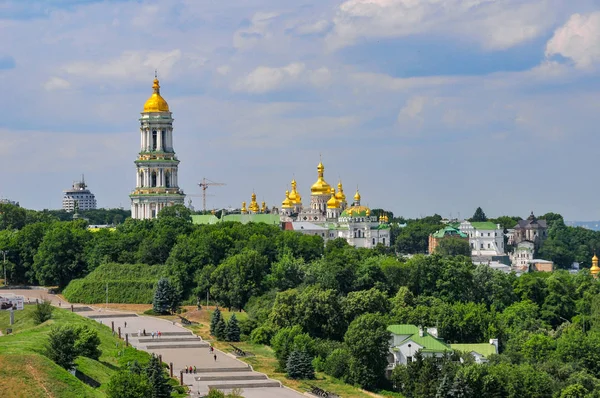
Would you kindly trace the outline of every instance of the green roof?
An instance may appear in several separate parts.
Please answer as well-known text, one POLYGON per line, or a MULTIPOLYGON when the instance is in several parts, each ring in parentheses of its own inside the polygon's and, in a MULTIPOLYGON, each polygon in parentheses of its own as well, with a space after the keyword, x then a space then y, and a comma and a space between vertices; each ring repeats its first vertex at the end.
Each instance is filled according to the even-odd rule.
POLYGON ((498 229, 496 224, 492 222, 471 222, 471 224, 475 229, 480 230, 494 230, 498 229))
POLYGON ((475 352, 487 358, 491 355, 496 354, 495 347, 494 345, 485 343, 481 343, 477 344, 450 344, 451 348, 455 350, 470 353, 475 352))
POLYGON ((419 330, 417 326, 413 325, 391 325, 387 327, 387 330, 392 333, 398 335, 407 335, 418 334, 419 330))
POLYGON ((467 235, 456 228, 449 226, 439 230, 431 235, 435 238, 443 238, 447 236, 454 236, 462 238, 466 238, 468 237, 467 235))
POLYGON ((225 222, 229 221, 238 222, 245 224, 251 222, 259 223, 264 223, 272 225, 280 225, 280 216, 276 214, 229 214, 220 219, 213 215, 192 215, 192 224, 213 224, 221 222, 225 222))
POLYGON ((391 325, 386 329, 390 332, 397 335, 409 335, 404 341, 410 340, 423 347, 421 350, 425 352, 442 352, 451 351, 451 348, 443 342, 426 332, 424 332, 423 336, 419 336, 419 327, 412 325, 391 325))

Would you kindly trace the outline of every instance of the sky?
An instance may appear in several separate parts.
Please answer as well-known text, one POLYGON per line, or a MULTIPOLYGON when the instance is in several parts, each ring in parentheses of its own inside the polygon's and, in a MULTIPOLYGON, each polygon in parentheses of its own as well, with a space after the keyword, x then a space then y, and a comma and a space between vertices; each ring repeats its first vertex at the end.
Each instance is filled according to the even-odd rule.
POLYGON ((490 216, 562 213, 567 220, 600 220, 600 187, 597 183, 600 145, 600 0, 304 0, 289 2, 270 0, 171 0, 153 1, 1 0, 0 5, 0 196, 34 209, 61 208, 62 192, 83 174, 100 207, 129 207, 129 196, 135 185, 135 160, 140 148, 139 113, 150 94, 155 68, 174 117, 174 147, 180 161, 179 184, 197 209, 202 207, 198 183, 203 177, 228 185, 209 188, 208 207, 238 207, 254 193, 269 206, 280 206, 293 177, 306 204, 320 158, 325 166, 325 178, 332 186, 341 179, 349 198, 359 186, 363 203, 373 208, 384 208, 409 218, 437 213, 445 217, 470 217, 478 205, 490 216))

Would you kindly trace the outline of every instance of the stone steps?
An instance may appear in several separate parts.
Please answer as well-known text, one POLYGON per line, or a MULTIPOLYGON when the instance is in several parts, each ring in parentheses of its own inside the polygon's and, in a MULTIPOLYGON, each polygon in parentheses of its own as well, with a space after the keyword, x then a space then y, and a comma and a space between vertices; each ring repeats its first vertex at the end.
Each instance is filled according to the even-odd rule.
POLYGON ((195 377, 195 381, 228 381, 251 380, 265 380, 267 379, 266 375, 255 372, 241 373, 233 373, 229 372, 231 373, 212 374, 195 377))
POLYGON ((198 368, 197 370, 197 374, 212 373, 221 373, 242 372, 250 372, 252 371, 250 367, 248 366, 239 366, 241 367, 221 368, 198 368))
POLYGON ((198 337, 190 335, 185 337, 162 338, 164 337, 158 338, 153 338, 155 339, 144 337, 140 337, 138 341, 140 343, 151 343, 184 342, 191 342, 202 341, 202 339, 198 337))
POLYGON ((281 388, 280 382, 272 380, 267 379, 265 380, 260 380, 241 382, 233 381, 229 383, 224 381, 213 384, 212 383, 208 385, 208 389, 229 390, 239 388, 244 389, 251 388, 255 388, 276 387, 281 388))
POLYGON ((138 317, 138 315, 136 314, 118 314, 114 313, 116 314, 112 314, 92 315, 87 315, 88 318, 93 319, 98 319, 117 318, 123 318, 138 317))
POLYGON ((204 342, 198 342, 196 343, 182 343, 176 344, 178 343, 168 344, 170 343, 162 344, 147 345, 144 347, 148 350, 172 349, 177 349, 200 348, 205 348, 209 346, 209 344, 204 342))

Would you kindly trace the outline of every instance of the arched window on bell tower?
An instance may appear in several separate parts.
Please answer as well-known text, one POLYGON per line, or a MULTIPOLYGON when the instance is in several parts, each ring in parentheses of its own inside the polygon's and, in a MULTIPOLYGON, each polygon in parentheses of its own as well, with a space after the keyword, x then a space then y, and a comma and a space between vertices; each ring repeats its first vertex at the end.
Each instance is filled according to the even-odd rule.
POLYGON ((169 188, 171 184, 171 174, 168 170, 165 174, 165 184, 166 188, 169 188))
POLYGON ((156 172, 152 172, 151 178, 152 182, 151 180, 151 185, 152 187, 156 187, 157 185, 157 176, 156 172))
POLYGON ((156 151, 157 149, 157 138, 158 140, 157 131, 155 130, 153 130, 152 135, 152 151, 156 151))
POLYGON ((144 187, 145 183, 144 185, 144 172, 142 171, 141 170, 139 174, 140 182, 140 186, 143 187, 144 187))

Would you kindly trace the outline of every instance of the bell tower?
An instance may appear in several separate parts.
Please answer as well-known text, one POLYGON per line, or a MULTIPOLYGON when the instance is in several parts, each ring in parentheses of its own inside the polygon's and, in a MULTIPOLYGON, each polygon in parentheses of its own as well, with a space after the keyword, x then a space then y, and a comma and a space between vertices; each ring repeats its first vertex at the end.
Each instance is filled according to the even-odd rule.
POLYGON ((141 138, 139 156, 135 162, 136 168, 136 189, 130 194, 132 219, 151 219, 156 218, 158 214, 164 207, 179 204, 183 205, 185 197, 183 192, 178 186, 178 167, 179 161, 176 156, 173 147, 173 119, 168 104, 160 94, 159 81, 155 73, 152 96, 145 103, 140 119, 140 132, 141 138))

